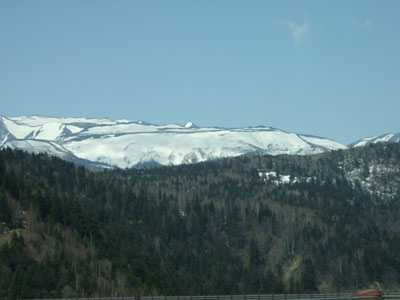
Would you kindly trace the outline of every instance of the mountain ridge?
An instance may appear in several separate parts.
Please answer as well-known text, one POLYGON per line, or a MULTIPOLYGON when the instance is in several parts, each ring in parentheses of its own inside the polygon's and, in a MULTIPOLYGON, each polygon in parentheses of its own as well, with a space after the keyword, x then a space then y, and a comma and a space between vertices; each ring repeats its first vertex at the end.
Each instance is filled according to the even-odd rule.
POLYGON ((33 115, 29 116, 8 117, 0 116, 0 149, 7 147, 23 149, 30 152, 37 153, 42 152, 57 156, 70 161, 79 162, 89 167, 96 168, 124 168, 150 166, 166 166, 200 162, 227 157, 268 154, 272 155, 289 154, 300 155, 315 154, 340 149, 363 146, 368 144, 388 141, 393 142, 400 142, 400 133, 388 133, 377 136, 366 137, 346 145, 329 138, 291 132, 264 125, 239 127, 200 127, 188 120, 184 125, 174 124, 159 125, 141 121, 136 121, 124 119, 114 120, 108 118, 64 117, 57 117, 33 115))
POLYGON ((157 165, 175 165, 199 162, 227 157, 233 157, 255 153, 276 155, 281 154, 314 154, 339 149, 346 149, 345 145, 331 139, 285 131, 267 126, 250 126, 239 128, 199 127, 190 121, 183 125, 174 124, 158 125, 139 121, 86 118, 63 118, 42 116, 0 117, 1 128, 0 133, 1 147, 21 148, 30 152, 45 152, 69 160, 82 160, 99 165, 112 167, 127 168, 149 164, 157 165))
POLYGON ((364 146, 372 143, 385 142, 400 142, 400 132, 398 133, 387 133, 377 136, 366 137, 358 140, 348 145, 351 147, 355 147, 364 146))

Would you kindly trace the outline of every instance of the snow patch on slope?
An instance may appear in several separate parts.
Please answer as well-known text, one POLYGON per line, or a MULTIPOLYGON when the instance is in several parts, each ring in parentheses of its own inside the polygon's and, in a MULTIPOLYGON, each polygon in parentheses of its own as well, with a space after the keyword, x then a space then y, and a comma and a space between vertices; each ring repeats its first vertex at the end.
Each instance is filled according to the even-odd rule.
POLYGON ((22 149, 31 153, 45 153, 56 156, 61 157, 62 157, 69 153, 58 144, 54 142, 49 142, 38 140, 12 140, 7 142, 5 146, 14 149, 22 149))
POLYGON ((26 137, 34 131, 35 131, 35 127, 33 127, 19 123, 8 118, 2 118, 2 120, 4 124, 10 133, 15 137, 19 139, 22 139, 26 137))
POLYGON ((64 130, 65 126, 65 125, 58 123, 54 122, 50 122, 52 123, 42 124, 35 137, 36 139, 51 140, 55 140, 60 137, 60 136, 64 130))

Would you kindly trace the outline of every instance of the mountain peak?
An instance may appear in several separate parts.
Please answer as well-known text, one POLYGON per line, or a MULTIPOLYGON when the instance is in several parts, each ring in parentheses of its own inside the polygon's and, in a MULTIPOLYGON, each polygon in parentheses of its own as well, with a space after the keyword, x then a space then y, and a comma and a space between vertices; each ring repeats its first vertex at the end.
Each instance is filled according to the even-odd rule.
POLYGON ((188 122, 183 126, 186 128, 198 128, 195 124, 189 121, 190 122, 188 122))

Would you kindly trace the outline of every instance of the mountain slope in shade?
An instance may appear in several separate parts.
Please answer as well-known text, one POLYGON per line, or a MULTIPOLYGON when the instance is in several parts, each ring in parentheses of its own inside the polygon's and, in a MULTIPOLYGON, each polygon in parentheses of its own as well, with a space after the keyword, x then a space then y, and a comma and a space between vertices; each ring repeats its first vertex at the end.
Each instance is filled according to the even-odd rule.
POLYGON ((355 147, 364 146, 368 144, 382 142, 400 142, 400 133, 387 133, 389 134, 384 134, 379 136, 367 137, 359 140, 355 142, 350 144, 349 147, 355 147))
POLYGON ((183 126, 174 124, 168 125, 158 125, 150 124, 139 121, 78 118, 62 118, 35 116, 26 117, 0 117, 0 148, 6 147, 19 148, 32 152, 44 152, 70 160, 82 160, 105 166, 113 166, 124 168, 149 164, 156 165, 175 165, 198 162, 226 157, 231 157, 249 154, 269 154, 273 155, 284 154, 314 154, 332 150, 347 148, 343 144, 324 138, 287 132, 270 127, 260 126, 255 127, 235 128, 198 127, 190 122, 183 126))

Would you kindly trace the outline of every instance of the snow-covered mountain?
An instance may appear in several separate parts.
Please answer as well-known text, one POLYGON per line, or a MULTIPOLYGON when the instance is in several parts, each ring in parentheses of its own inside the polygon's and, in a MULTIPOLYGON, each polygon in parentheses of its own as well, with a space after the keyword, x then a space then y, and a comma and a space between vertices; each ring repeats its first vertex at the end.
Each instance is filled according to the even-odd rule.
POLYGON ((345 145, 330 139, 287 132, 270 127, 260 126, 256 127, 232 128, 198 127, 190 122, 183 126, 174 124, 168 125, 157 125, 145 123, 140 121, 78 118, 62 118, 35 116, 26 117, 0 117, 0 148, 8 147, 19 148, 32 152, 44 152, 69 160, 91 163, 100 166, 127 168, 149 164, 160 165, 174 165, 197 162, 226 157, 232 157, 247 154, 314 154, 337 149, 345 149, 345 145))
POLYGON ((379 136, 367 137, 359 140, 349 145, 351 147, 355 147, 364 146, 368 144, 382 142, 400 142, 400 133, 387 133, 389 134, 384 134, 379 136))

